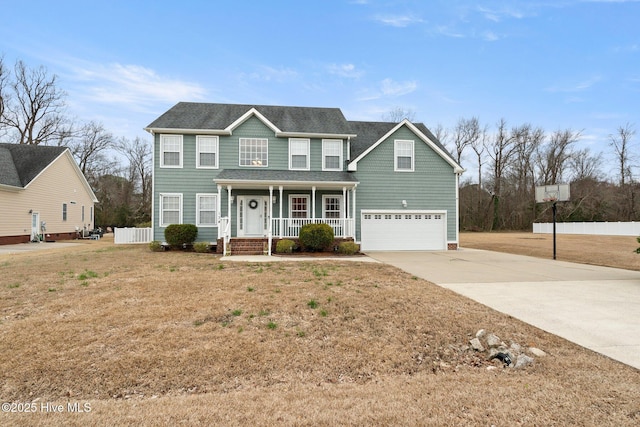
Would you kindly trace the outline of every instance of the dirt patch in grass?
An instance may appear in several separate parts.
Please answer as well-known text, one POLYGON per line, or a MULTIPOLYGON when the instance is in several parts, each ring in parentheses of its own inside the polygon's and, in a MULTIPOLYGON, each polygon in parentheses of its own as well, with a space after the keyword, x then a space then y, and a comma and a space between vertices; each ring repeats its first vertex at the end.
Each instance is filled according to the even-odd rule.
MULTIPOLYGON (((636 237, 630 236, 567 235, 563 234, 556 234, 556 259, 565 261, 627 269, 640 271, 640 255, 634 251, 639 245, 636 237)), ((460 247, 481 249, 553 259, 553 234, 538 234, 519 232, 496 232, 494 233, 460 233, 460 247)))
POLYGON ((114 246, 107 242, 55 251, 0 256, 0 373, 0 397, 3 402, 35 404, 36 413, 0 413, 1 425, 414 425, 637 425, 640 420, 640 372, 386 265, 343 261, 274 262, 266 264, 225 262, 210 254, 171 252, 152 253, 145 246, 114 246), (469 348, 468 342, 481 327, 495 333, 506 342, 541 348, 549 354, 522 370, 506 369, 497 361, 490 362, 469 348), (71 413, 66 404, 88 404, 91 412, 71 413), (48 404, 63 405, 63 413, 47 413, 48 404))

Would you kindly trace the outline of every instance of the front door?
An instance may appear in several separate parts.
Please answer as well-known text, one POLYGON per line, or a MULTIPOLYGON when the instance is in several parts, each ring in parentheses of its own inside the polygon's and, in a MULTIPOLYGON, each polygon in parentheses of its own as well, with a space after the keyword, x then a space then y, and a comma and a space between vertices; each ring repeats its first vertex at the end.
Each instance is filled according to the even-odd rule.
POLYGON ((267 231, 266 226, 268 217, 267 204, 267 198, 262 196, 239 196, 238 215, 238 220, 239 227, 238 232, 238 236, 253 237, 261 237, 266 235, 267 231))
POLYGON ((31 241, 38 241, 40 232, 39 227, 39 213, 33 212, 35 213, 32 213, 31 236, 31 241))

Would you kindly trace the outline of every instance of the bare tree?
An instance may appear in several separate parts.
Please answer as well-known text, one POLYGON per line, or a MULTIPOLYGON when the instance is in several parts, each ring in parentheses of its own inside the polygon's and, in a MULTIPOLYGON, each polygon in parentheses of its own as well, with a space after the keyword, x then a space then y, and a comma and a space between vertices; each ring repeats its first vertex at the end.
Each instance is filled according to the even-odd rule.
POLYGON ((631 178, 631 162, 633 161, 633 157, 631 153, 631 141, 636 132, 632 125, 628 123, 624 126, 620 126, 617 130, 617 134, 609 136, 610 144, 614 151, 618 165, 619 175, 619 182, 621 186, 624 186, 627 181, 631 178))
POLYGON ((7 90, 8 80, 8 72, 4 64, 4 57, 0 55, 0 131, 2 131, 2 125, 3 121, 2 118, 4 115, 5 106, 9 101, 7 90))
POLYGON ((15 134, 15 138, 19 144, 35 144, 46 143, 60 137, 63 133, 68 133, 70 127, 64 115, 65 109, 64 97, 67 95, 56 86, 56 75, 50 76, 42 65, 36 69, 30 69, 21 61, 17 61, 14 70, 14 80, 8 85, 11 95, 9 102, 4 102, 4 112, 0 119, 0 126, 6 127, 11 132, 15 134))
POLYGON ((585 147, 585 149, 574 151, 572 155, 569 159, 569 168, 572 173, 572 179, 575 181, 588 179, 595 180, 599 179, 602 173, 600 169, 600 166, 602 162, 602 154, 592 155, 589 149, 585 147))
POLYGON ((491 179, 493 188, 491 192, 493 204, 493 216, 492 229, 497 229, 501 228, 503 220, 501 208, 501 202, 504 178, 515 148, 514 145, 514 139, 507 128, 506 119, 501 119, 498 124, 497 132, 494 136, 493 140, 489 142, 487 149, 492 168, 492 174, 491 179))
POLYGON ((415 121, 415 111, 398 106, 393 108, 392 110, 382 116, 383 120, 390 122, 397 123, 401 122, 402 120, 406 119, 412 122, 415 121))
POLYGON ((85 176, 90 175, 95 176, 99 170, 101 165, 107 161, 105 155, 108 150, 114 147, 115 140, 112 134, 104 129, 103 124, 93 121, 83 125, 76 133, 75 138, 72 138, 69 147, 80 168, 85 176))
POLYGON ((536 155, 539 171, 539 180, 540 184, 551 184, 562 183, 564 171, 568 165, 568 161, 572 154, 572 145, 580 139, 581 132, 568 129, 566 130, 559 130, 554 132, 549 139, 547 143, 538 150, 536 155))
POLYGON ((129 203, 135 221, 142 222, 150 220, 151 214, 151 185, 152 163, 152 146, 149 142, 137 137, 132 142, 124 138, 120 139, 115 148, 128 159, 129 165, 128 171, 129 175, 128 179, 133 185, 132 189, 137 190, 137 195, 136 200, 129 203))
POLYGON ((455 149, 456 159, 459 165, 461 164, 462 156, 465 149, 479 139, 481 131, 478 118, 474 117, 470 119, 459 118, 453 132, 452 139, 455 149))

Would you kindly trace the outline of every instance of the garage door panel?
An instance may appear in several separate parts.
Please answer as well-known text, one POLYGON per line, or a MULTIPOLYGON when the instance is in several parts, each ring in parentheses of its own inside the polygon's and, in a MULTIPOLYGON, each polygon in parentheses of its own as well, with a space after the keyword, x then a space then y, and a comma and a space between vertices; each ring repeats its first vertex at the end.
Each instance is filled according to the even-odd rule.
POLYGON ((367 212, 362 213, 361 222, 361 243, 363 251, 386 250, 444 250, 446 246, 446 216, 443 212, 423 211, 416 211, 409 213, 405 211, 399 212, 367 212))

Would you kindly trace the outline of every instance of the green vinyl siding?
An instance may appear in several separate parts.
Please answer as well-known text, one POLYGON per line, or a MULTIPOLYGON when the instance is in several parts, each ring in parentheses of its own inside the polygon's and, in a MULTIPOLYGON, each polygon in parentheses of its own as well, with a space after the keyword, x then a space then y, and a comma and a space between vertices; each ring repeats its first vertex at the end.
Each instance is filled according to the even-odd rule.
POLYGON ((358 162, 356 176, 360 183, 357 188, 356 237, 360 241, 360 213, 362 209, 403 209, 402 201, 407 200, 407 210, 447 210, 447 241, 455 241, 457 237, 456 196, 456 176, 452 167, 430 147, 404 126, 381 143, 358 162), (413 172, 394 172, 394 141, 398 139, 414 141, 415 168, 413 172))
MULTIPOLYGON (((203 193, 218 194, 218 189, 213 181, 222 169, 250 169, 253 168, 239 165, 239 138, 268 138, 268 166, 257 169, 289 170, 289 138, 275 136, 274 132, 254 115, 234 129, 232 135, 220 135, 218 145, 219 169, 210 169, 196 168, 196 134, 183 134, 183 168, 160 168, 160 134, 154 135, 154 239, 164 241, 164 228, 158 227, 160 193, 175 193, 184 195, 182 211, 183 223, 196 224, 196 194, 203 193)), ((310 138, 310 167, 312 171, 322 171, 322 139, 310 138)), ((198 233, 198 241, 216 241, 218 234, 218 227, 200 227, 198 233)), ((227 190, 222 188, 220 216, 227 216, 227 190)), ((233 195, 266 195, 265 190, 237 192, 234 188, 233 195)), ((236 202, 232 206, 232 229, 235 236, 236 224, 236 202)), ((321 193, 317 192, 316 217, 321 217, 321 193)), ((346 143, 343 142, 343 152, 346 159, 346 143)), ((279 211, 278 205, 274 205, 274 214, 279 211)), ((284 212, 288 216, 288 206, 284 212)), ((285 196, 285 204, 289 202, 285 196)))

